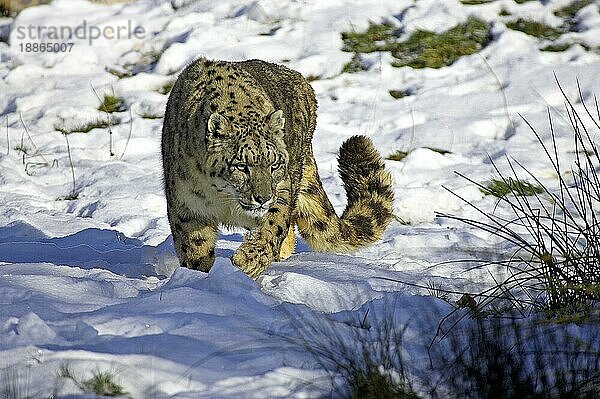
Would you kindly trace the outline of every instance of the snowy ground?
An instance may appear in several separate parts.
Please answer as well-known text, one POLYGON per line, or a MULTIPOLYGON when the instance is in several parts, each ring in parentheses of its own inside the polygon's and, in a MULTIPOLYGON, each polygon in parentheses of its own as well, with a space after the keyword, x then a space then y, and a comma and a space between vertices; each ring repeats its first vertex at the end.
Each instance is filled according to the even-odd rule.
MULTIPOLYGON (((324 312, 340 322, 364 315, 367 308, 396 315, 399 323, 418 320, 407 327, 408 357, 419 368, 439 320, 454 308, 420 288, 379 278, 388 277, 423 286, 432 283, 453 290, 476 293, 491 282, 487 271, 465 273, 466 266, 457 263, 430 267, 445 260, 502 255, 505 243, 436 216, 435 211, 466 215, 473 211, 442 186, 491 211, 496 202, 453 173, 457 170, 482 183, 494 175, 488 156, 502 166, 504 153, 516 157, 542 179, 552 179, 552 171, 520 113, 548 139, 547 109, 551 109, 562 157, 571 158, 570 132, 553 74, 559 78, 570 98, 577 98, 577 78, 587 101, 600 94, 600 55, 578 44, 558 53, 540 52, 541 40, 507 29, 500 8, 556 26, 562 22, 551 13, 569 0, 518 3, 503 0, 480 6, 466 6, 455 0, 236 1, 230 0, 173 1, 184 6, 174 9, 169 1, 147 0, 102 7, 82 0, 55 0, 51 5, 28 8, 15 19, 0 20, 0 161, 0 379, 15 375, 23 397, 48 397, 57 384, 57 369, 66 362, 85 378, 96 370, 111 370, 133 398, 222 398, 311 397, 319 386, 311 357, 275 338, 294 326, 289 310, 309 318, 324 312), (223 231, 218 243, 217 261, 209 275, 176 267, 162 190, 159 142, 166 96, 158 91, 198 55, 229 60, 259 58, 284 64, 316 79, 313 83, 320 104, 314 147, 320 173, 333 205, 341 212, 345 204, 344 191, 336 171, 336 152, 344 139, 356 134, 368 134, 384 156, 396 150, 412 151, 402 162, 386 161, 394 179, 395 214, 409 224, 392 223, 381 242, 350 256, 314 253, 300 242, 296 256, 274 265, 255 283, 233 267, 228 259, 241 239, 241 231, 223 231), (340 31, 364 30, 370 21, 387 20, 404 29, 404 36, 419 28, 441 32, 465 20, 471 14, 490 22, 495 40, 478 55, 464 57, 451 66, 435 70, 390 67, 390 54, 369 54, 370 70, 354 74, 339 73, 352 54, 341 51, 340 31), (142 26, 141 38, 75 39, 71 53, 21 53, 21 45, 38 41, 19 34, 31 26, 78 26, 83 22, 95 27, 142 26), (105 119, 92 85, 99 94, 114 93, 124 99, 127 111, 116 113, 111 139, 105 127, 68 135, 78 199, 66 200, 73 187, 66 140, 58 130, 105 119), (415 94, 396 101, 388 90, 408 90, 415 94), (508 102, 508 119, 497 80, 485 62, 500 79, 508 102), (109 72, 128 70, 134 75, 120 78, 109 72), (451 151, 445 156, 424 147, 451 151)), ((578 13, 578 30, 562 38, 600 47, 600 12, 596 2, 578 13)), ((74 399, 80 390, 65 380, 60 393, 74 399)))

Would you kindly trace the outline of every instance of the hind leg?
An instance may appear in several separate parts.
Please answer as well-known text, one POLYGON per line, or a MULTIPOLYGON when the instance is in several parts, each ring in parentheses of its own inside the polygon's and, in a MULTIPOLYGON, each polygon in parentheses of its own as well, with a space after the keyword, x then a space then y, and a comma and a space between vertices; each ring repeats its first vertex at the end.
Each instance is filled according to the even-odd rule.
POLYGON ((300 185, 299 195, 296 203, 297 217, 296 221, 300 235, 307 241, 312 249, 318 251, 328 251, 339 250, 337 243, 340 239, 342 235, 338 227, 338 218, 323 188, 318 173, 317 166, 311 151, 310 151, 307 158, 300 185))

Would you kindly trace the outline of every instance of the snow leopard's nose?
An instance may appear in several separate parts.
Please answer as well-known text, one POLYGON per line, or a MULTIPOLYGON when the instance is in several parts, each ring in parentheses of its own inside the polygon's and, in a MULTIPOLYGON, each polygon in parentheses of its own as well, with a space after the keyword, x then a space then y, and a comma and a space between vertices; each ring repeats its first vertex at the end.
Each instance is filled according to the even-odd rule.
POLYGON ((271 199, 270 196, 266 195, 258 194, 254 194, 253 196, 253 200, 258 204, 261 206, 268 202, 271 199))

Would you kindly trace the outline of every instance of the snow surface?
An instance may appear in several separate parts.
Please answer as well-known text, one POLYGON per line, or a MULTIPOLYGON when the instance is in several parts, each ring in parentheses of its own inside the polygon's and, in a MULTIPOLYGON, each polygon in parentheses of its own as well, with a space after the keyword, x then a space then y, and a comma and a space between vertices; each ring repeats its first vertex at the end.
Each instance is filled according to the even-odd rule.
MULTIPOLYGON (((133 398, 233 398, 312 397, 322 391, 322 375, 308 354, 281 338, 297 325, 291 314, 308 320, 327 313, 340 325, 369 313, 394 314, 399 323, 406 323, 407 355, 417 369, 426 367, 426 349, 441 318, 454 308, 420 287, 430 284, 460 292, 477 292, 492 283, 488 271, 468 271, 465 263, 440 263, 454 259, 502 256, 507 246, 504 242, 451 221, 435 217, 435 211, 472 216, 472 212, 453 192, 489 211, 497 204, 453 171, 482 182, 494 176, 490 158, 505 169, 504 154, 514 156, 540 178, 551 180, 553 173, 520 113, 548 140, 547 109, 552 113, 562 159, 571 158, 570 132, 555 74, 572 100, 577 98, 577 78, 589 103, 600 93, 600 55, 576 45, 561 53, 540 52, 540 40, 505 28, 506 17, 497 16, 501 8, 557 26, 561 22, 551 12, 570 1, 527 2, 519 5, 510 0, 495 1, 482 6, 464 6, 457 0, 260 0, 142 1, 106 6, 79 0, 56 0, 50 4, 26 9, 15 20, 0 19, 0 60, 0 368, 0 380, 12 374, 24 397, 47 397, 57 384, 57 369, 67 363, 85 379, 98 370, 110 370, 133 398), (242 231, 222 231, 215 265, 209 274, 177 268, 162 189, 159 149, 162 116, 168 96, 158 93, 185 65, 200 55, 229 60, 259 58, 284 64, 312 77, 320 108, 313 146, 323 184, 338 213, 345 207, 344 191, 336 171, 336 153, 343 140, 355 134, 369 135, 384 156, 396 150, 412 151, 402 162, 385 161, 394 178, 395 214, 408 224, 392 223, 381 242, 351 255, 314 253, 301 241, 293 258, 272 265, 255 283, 233 267, 228 259, 242 239, 242 231), (392 68, 390 54, 369 54, 370 70, 354 74, 339 74, 352 55, 342 51, 341 31, 366 29, 369 21, 388 21, 403 29, 404 38, 416 29, 445 30, 466 19, 471 14, 490 22, 495 40, 482 51, 441 69, 392 68), (76 39, 71 53, 21 53, 18 26, 77 26, 84 20, 90 25, 102 27, 132 24, 144 28, 145 37, 95 40, 76 39), (66 140, 57 130, 105 119, 92 85, 99 95, 115 92, 132 112, 117 112, 110 138, 106 128, 68 135, 79 198, 65 201, 73 188, 66 140), (396 101, 388 90, 407 90, 415 94, 396 101), (508 101, 507 117, 498 83, 486 62, 497 75, 508 101), (120 79, 108 70, 134 73, 120 79), (16 150, 19 145, 29 148, 27 156, 16 150), (429 148, 451 151, 445 156, 429 148), (24 133, 21 115, 31 137, 24 133), (412 284, 394 283, 382 276, 412 284)), ((580 11, 578 29, 567 36, 591 47, 600 46, 600 17, 597 2, 580 11)), ((63 381, 60 393, 72 398, 82 394, 73 383, 63 381)))

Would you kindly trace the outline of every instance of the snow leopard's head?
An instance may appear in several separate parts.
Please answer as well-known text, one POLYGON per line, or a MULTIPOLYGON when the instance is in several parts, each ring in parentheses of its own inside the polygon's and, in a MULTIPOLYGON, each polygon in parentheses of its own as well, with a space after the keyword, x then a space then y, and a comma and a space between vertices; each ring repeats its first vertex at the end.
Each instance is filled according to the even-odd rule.
POLYGON ((281 110, 262 115, 257 110, 246 110, 234 116, 225 116, 219 113, 212 113, 208 120, 206 133, 207 151, 206 169, 217 188, 230 194, 237 200, 241 209, 254 216, 260 216, 276 201, 278 184, 285 178, 288 162, 288 155, 283 138, 285 121, 281 110))

